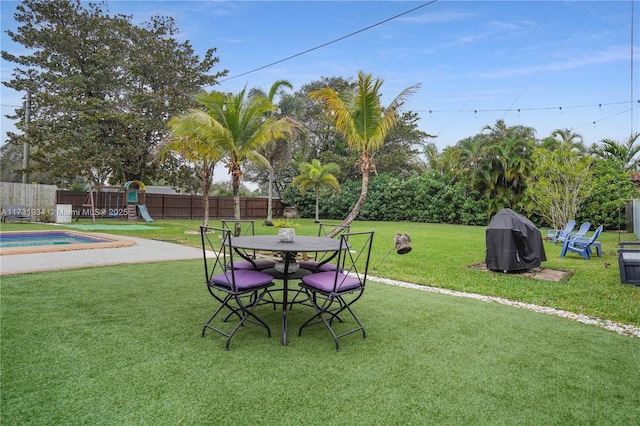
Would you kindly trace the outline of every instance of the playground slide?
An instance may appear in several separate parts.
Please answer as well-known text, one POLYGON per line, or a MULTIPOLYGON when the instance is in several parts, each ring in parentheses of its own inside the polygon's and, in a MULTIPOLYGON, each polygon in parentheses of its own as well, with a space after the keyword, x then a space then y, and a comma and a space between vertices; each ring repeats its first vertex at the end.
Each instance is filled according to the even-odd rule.
POLYGON ((141 217, 147 222, 153 222, 154 220, 155 219, 151 218, 146 207, 146 205, 142 204, 143 205, 139 204, 137 206, 141 217))

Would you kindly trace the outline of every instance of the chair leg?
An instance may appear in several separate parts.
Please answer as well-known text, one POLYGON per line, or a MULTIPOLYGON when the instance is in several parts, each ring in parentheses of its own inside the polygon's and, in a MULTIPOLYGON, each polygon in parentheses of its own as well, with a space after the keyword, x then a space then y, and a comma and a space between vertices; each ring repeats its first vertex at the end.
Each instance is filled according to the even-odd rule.
POLYGON ((310 301, 309 300, 309 295, 305 292, 301 290, 293 290, 296 292, 292 300, 288 302, 289 306, 289 310, 292 310, 295 303, 303 304, 307 306, 312 306, 306 302, 310 301), (302 294, 304 295, 308 298, 305 300, 297 301, 298 297, 302 294))
POLYGON ((265 290, 261 293, 256 292, 250 296, 248 305, 243 302, 242 298, 248 295, 228 294, 223 300, 214 295, 217 300, 221 301, 220 307, 212 314, 204 325, 201 335, 204 337, 207 328, 227 337, 225 346, 225 350, 229 350, 230 341, 236 332, 243 326, 246 321, 257 325, 266 328, 268 337, 271 337, 271 332, 269 326, 252 312, 259 305, 267 291, 265 290), (220 329, 210 324, 214 319, 225 307, 231 311, 223 320, 225 323, 233 314, 237 315, 241 318, 230 333, 220 329), (234 298, 238 306, 237 308, 229 305, 229 301, 234 298))
POLYGON ((346 310, 348 310, 351 315, 354 319, 358 325, 358 327, 350 331, 344 333, 337 337, 341 337, 358 331, 361 330, 363 335, 363 338, 366 338, 366 332, 364 327, 362 323, 352 310, 350 306, 352 304, 356 301, 355 300, 349 303, 345 303, 343 299, 344 306, 346 310))
MULTIPOLYGON (((268 333, 268 337, 271 337, 270 327, 261 319, 254 314, 253 311, 256 307, 260 305, 263 298, 268 291, 264 290, 260 295, 256 297, 254 301, 248 306, 241 305, 241 308, 245 315, 242 321, 247 321, 260 326, 266 328, 268 333)), ((241 302, 238 296, 236 297, 240 305, 241 302)))
MULTIPOLYGON (((334 301, 330 298, 327 298, 324 303, 322 307, 318 307, 315 303, 313 306, 316 310, 316 314, 301 326, 298 335, 300 336, 303 328, 307 326, 323 323, 332 336, 334 340, 336 348, 336 352, 340 350, 339 343, 339 338, 336 334, 331 326, 331 323, 325 318, 323 314, 328 313, 328 309, 334 301), (317 318, 316 322, 313 320, 317 318)), ((331 314, 331 320, 334 318, 333 314, 331 314)))
POLYGON ((272 304, 273 306, 273 310, 275 311, 277 310, 276 303, 276 302, 273 296, 270 291, 267 291, 265 296, 268 296, 269 300, 265 300, 261 303, 264 304, 272 304))
POLYGON ((340 338, 358 331, 362 329, 363 338, 366 338, 366 332, 363 325, 350 306, 359 298, 361 294, 351 301, 347 303, 342 296, 331 297, 327 297, 321 305, 318 304, 315 292, 310 298, 312 305, 316 311, 316 314, 307 320, 299 329, 298 336, 301 336, 303 328, 318 324, 323 323, 333 337, 336 347, 336 351, 340 351, 339 340, 340 338), (334 318, 343 323, 344 321, 340 318, 339 314, 346 311, 349 312, 359 326, 340 334, 336 333, 332 326, 334 318), (338 303, 339 307, 333 310, 330 309, 334 303, 338 303))
POLYGON ((568 245, 568 240, 565 240, 562 247, 560 255, 560 257, 565 257, 567 251, 568 245))
MULTIPOLYGON (((231 299, 232 295, 228 294, 223 300, 214 295, 215 298, 220 302, 220 306, 216 310, 209 318, 205 323, 201 334, 203 338, 207 328, 211 329, 217 332, 221 333, 221 331, 212 326, 211 323, 214 319, 225 307, 231 310, 233 314, 234 310, 228 305, 229 300, 231 299)), ((225 322, 228 317, 225 318, 225 322)))
POLYGON ((262 320, 253 313, 253 311, 259 304, 267 290, 265 290, 258 296, 249 298, 254 301, 248 306, 246 306, 242 303, 241 296, 236 295, 235 298, 241 310, 244 314, 240 320, 229 334, 225 346, 225 350, 229 350, 230 341, 235 334, 244 324, 247 321, 266 328, 269 337, 271 337, 271 332, 269 326, 262 320), (254 320, 250 319, 251 316, 254 320))

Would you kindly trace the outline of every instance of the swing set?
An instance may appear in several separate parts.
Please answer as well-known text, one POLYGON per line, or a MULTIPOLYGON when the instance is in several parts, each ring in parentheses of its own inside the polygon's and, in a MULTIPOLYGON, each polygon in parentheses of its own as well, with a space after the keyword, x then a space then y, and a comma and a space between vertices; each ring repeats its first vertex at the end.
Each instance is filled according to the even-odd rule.
POLYGON ((107 217, 114 218, 127 215, 127 208, 125 187, 117 186, 92 186, 88 192, 80 213, 76 219, 76 223, 82 216, 91 216, 95 223, 96 217, 103 218, 107 217))
POLYGON ((149 214, 145 202, 146 187, 143 182, 135 180, 136 181, 129 181, 123 186, 92 186, 89 190, 81 211, 76 218, 76 223, 81 217, 91 216, 95 224, 96 217, 103 218, 107 217, 114 218, 121 218, 125 217, 131 221, 141 218, 148 222, 153 222, 154 220, 149 214))

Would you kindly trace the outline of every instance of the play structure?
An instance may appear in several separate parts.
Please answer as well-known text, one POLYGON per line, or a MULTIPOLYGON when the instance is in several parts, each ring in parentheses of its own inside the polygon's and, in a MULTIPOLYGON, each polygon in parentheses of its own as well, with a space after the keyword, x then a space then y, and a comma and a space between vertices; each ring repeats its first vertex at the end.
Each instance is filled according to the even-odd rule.
POLYGON ((146 187, 144 183, 136 180, 137 181, 129 181, 124 185, 127 196, 127 211, 129 220, 138 220, 138 215, 147 222, 152 222, 154 221, 149 214, 145 202, 146 187))
POLYGON ((149 214, 145 202, 145 198, 146 188, 144 183, 140 181, 129 181, 123 186, 92 186, 88 192, 86 200, 82 205, 82 211, 77 217, 76 222, 82 216, 91 216, 94 222, 97 217, 123 218, 124 217, 131 221, 137 220, 141 218, 147 222, 154 222, 153 218, 149 214))

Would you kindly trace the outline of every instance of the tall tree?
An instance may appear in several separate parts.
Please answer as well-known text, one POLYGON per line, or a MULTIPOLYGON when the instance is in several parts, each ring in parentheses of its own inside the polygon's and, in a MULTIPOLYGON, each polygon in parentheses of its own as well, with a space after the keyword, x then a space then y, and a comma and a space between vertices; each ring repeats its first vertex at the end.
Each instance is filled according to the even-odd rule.
POLYGON ((558 144, 553 148, 563 147, 575 150, 580 153, 585 152, 585 147, 583 143, 583 139, 582 135, 574 132, 570 129, 557 129, 552 132, 551 136, 558 144))
POLYGON ((420 162, 419 153, 419 149, 425 146, 426 139, 436 137, 418 129, 419 115, 411 111, 405 111, 398 118, 397 124, 391 128, 385 140, 384 144, 375 155, 375 161, 377 169, 382 172, 407 177, 418 173, 425 163, 420 162))
POLYGON ((618 163, 623 170, 629 171, 633 171, 637 170, 640 163, 640 137, 640 133, 635 133, 629 137, 626 141, 620 142, 610 139, 603 139, 599 145, 595 144, 590 148, 590 152, 597 157, 613 160, 618 163))
POLYGON ((243 162, 247 160, 265 168, 269 165, 267 160, 259 151, 275 138, 290 138, 296 123, 286 117, 276 118, 273 114, 275 106, 266 96, 258 96, 246 97, 246 88, 236 94, 226 94, 218 92, 203 92, 197 96, 197 101, 203 106, 205 110, 192 110, 191 113, 202 129, 197 132, 210 133, 210 137, 224 154, 231 179, 234 199, 234 218, 240 220, 240 202, 239 193, 241 181, 243 177, 243 162))
POLYGON ((332 188, 335 192, 339 192, 339 184, 334 174, 339 171, 339 167, 336 163, 321 164, 319 160, 315 159, 308 163, 302 163, 299 169, 301 173, 292 180, 292 185, 299 186, 301 194, 305 195, 307 187, 313 188, 315 199, 315 222, 319 223, 319 200, 321 190, 325 187, 332 188))
MULTIPOLYGON (((275 163, 286 160, 291 151, 288 147, 290 141, 286 139, 273 137, 275 138, 270 141, 257 149, 267 160, 268 164, 267 168, 268 174, 268 200, 267 217, 265 221, 265 225, 272 226, 273 212, 272 208, 273 200, 273 184, 275 176, 275 163)), ((271 86, 268 95, 258 89, 253 89, 250 94, 252 96, 266 96, 273 104, 276 94, 284 88, 294 89, 289 81, 285 80, 278 80, 271 86)), ((282 114, 281 108, 277 105, 277 114, 282 114)))
MULTIPOLYGON (((156 16, 149 22, 136 27, 128 15, 110 16, 106 11, 106 2, 86 3, 76 0, 24 0, 17 7, 14 17, 19 24, 17 31, 6 31, 12 40, 28 49, 29 54, 17 55, 2 50, 2 58, 17 64, 11 81, 3 82, 7 87, 30 94, 31 102, 28 142, 34 145, 34 157, 41 168, 48 171, 59 183, 80 176, 101 185, 108 176, 114 181, 143 180, 149 175, 154 148, 168 133, 166 126, 167 118, 187 109, 192 103, 191 95, 216 82, 226 71, 210 75, 210 70, 219 61, 214 55, 215 49, 209 49, 202 60, 195 54, 189 42, 178 43, 175 38, 178 31, 172 18, 156 16)), ((25 108, 19 108, 13 117, 19 129, 25 130, 25 108)), ((22 144, 27 135, 10 134, 9 143, 22 144)))
POLYGON ((160 158, 165 159, 171 155, 177 156, 179 161, 194 164, 200 175, 201 179, 204 212, 203 219, 203 225, 208 227, 209 211, 209 194, 216 164, 224 155, 216 133, 210 131, 211 129, 202 125, 200 111, 188 113, 170 120, 169 126, 172 130, 172 137, 167 139, 160 151, 160 158))
POLYGON ((527 195, 534 201, 529 206, 528 210, 543 218, 549 225, 556 229, 562 229, 568 221, 576 218, 576 214, 581 205, 591 192, 590 179, 592 175, 590 167, 592 161, 590 157, 581 155, 570 147, 570 144, 560 148, 551 150, 543 147, 535 147, 533 157, 533 168, 526 178, 527 195))
MULTIPOLYGON (((491 216, 501 208, 510 207, 516 209, 524 209, 527 204, 524 179, 531 166, 531 157, 535 141, 535 131, 531 128, 523 126, 508 127, 503 120, 497 120, 494 126, 485 126, 482 133, 475 136, 461 140, 455 147, 460 164, 453 167, 455 177, 469 179, 472 187, 481 193, 487 204, 487 217, 491 216)), ((451 159, 454 152, 448 152, 447 157, 451 159)))
POLYGON ((331 88, 325 88, 317 90, 309 94, 310 98, 321 102, 327 115, 331 119, 337 130, 345 139, 349 149, 359 153, 360 157, 356 165, 362 174, 362 182, 360 195, 353 208, 341 225, 349 225, 356 218, 366 199, 367 195, 370 173, 376 171, 376 167, 371 156, 383 146, 386 137, 389 131, 397 122, 401 108, 409 95, 413 94, 420 85, 415 85, 404 89, 385 109, 381 104, 380 99, 381 95, 380 91, 383 81, 361 71, 358 75, 358 81, 355 89, 337 93, 331 88))

